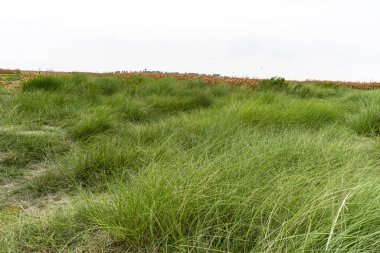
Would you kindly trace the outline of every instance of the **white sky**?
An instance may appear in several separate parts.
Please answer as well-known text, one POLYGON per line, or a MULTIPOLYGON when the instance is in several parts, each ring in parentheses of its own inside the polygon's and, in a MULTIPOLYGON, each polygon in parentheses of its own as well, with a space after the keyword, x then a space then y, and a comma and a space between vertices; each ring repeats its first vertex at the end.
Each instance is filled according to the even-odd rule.
POLYGON ((190 1, 172 0, 147 0, 133 1, 109 0, 105 1, 91 0, 0 0, 0 68, 9 68, 74 71, 150 70, 207 73, 215 73, 238 76, 261 77, 281 76, 290 79, 312 79, 380 81, 380 0, 236 0, 232 1, 194 0, 190 1))

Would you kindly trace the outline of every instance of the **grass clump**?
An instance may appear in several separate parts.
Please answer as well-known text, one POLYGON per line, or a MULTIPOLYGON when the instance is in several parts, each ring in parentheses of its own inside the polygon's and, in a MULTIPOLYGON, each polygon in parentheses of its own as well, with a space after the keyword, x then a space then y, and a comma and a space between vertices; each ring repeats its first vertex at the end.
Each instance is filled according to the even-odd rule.
POLYGON ((351 94, 345 100, 347 108, 350 112, 350 114, 346 115, 348 127, 360 135, 372 137, 378 135, 380 131, 380 116, 379 112, 380 94, 376 91, 367 91, 363 92, 351 94))
POLYGON ((296 96, 302 98, 324 98, 336 96, 340 96, 346 89, 329 83, 307 84, 303 84, 291 82, 287 82, 284 78, 275 77, 273 78, 264 80, 258 85, 256 89, 260 91, 275 91, 284 93, 292 96, 296 96))
POLYGON ((318 85, 312 84, 294 84, 289 86, 288 90, 286 92, 287 94, 294 95, 301 98, 320 98, 322 99, 330 97, 337 97, 342 95, 346 90, 346 88, 340 87, 326 86, 326 87, 318 85))
POLYGON ((273 78, 263 80, 257 85, 256 89, 264 91, 283 91, 287 89, 288 88, 288 84, 284 78, 278 77, 271 77, 273 78))
POLYGON ((7 166, 24 166, 29 163, 36 163, 49 158, 56 154, 61 154, 68 150, 69 144, 64 138, 57 133, 42 130, 28 131, 20 129, 0 129, 0 147, 1 157, 0 164, 7 166))
POLYGON ((209 107, 212 103, 212 99, 204 94, 194 94, 186 96, 178 97, 159 97, 152 99, 152 105, 153 109, 159 113, 167 114, 169 113, 185 111, 209 107))
POLYGON ((325 88, 329 88, 338 89, 339 87, 336 83, 332 82, 318 82, 318 86, 325 88))
POLYGON ((152 114, 152 107, 143 102, 137 100, 129 99, 123 99, 123 101, 117 105, 115 107, 115 114, 124 122, 132 122, 137 123, 146 121, 151 120, 152 114))
POLYGON ((372 136, 376 136, 380 134, 380 106, 376 104, 369 106, 361 110, 356 114, 348 118, 349 125, 354 131, 361 135, 372 136))
POLYGON ((95 141, 93 144, 87 145, 85 149, 82 149, 79 153, 75 154, 75 160, 73 173, 76 181, 81 182, 85 185, 96 185, 110 178, 115 178, 115 176, 122 176, 123 173, 129 173, 135 171, 145 163, 144 159, 144 152, 135 147, 131 147, 128 143, 123 142, 119 140, 103 138, 103 139, 95 141))
MULTIPOLYGON (((311 102, 303 100, 293 100, 289 98, 286 102, 285 97, 284 100, 273 101, 269 104, 263 104, 253 101, 242 106, 235 114, 242 122, 253 126, 256 125, 266 127, 270 126, 283 128, 291 126, 295 127, 299 126, 303 127, 318 128, 323 127, 327 124, 332 124, 339 121, 342 117, 342 109, 339 105, 319 102, 311 102)), ((270 98, 269 96, 264 99, 270 98)))
POLYGON ((54 76, 40 76, 36 78, 34 78, 24 83, 22 87, 24 91, 38 90, 51 91, 57 90, 60 89, 63 84, 63 80, 59 78, 54 76))
POLYGON ((72 127, 70 131, 72 137, 76 139, 79 139, 84 140, 96 135, 104 132, 112 128, 112 122, 106 112, 99 110, 94 113, 88 116, 84 116, 84 118, 72 127))

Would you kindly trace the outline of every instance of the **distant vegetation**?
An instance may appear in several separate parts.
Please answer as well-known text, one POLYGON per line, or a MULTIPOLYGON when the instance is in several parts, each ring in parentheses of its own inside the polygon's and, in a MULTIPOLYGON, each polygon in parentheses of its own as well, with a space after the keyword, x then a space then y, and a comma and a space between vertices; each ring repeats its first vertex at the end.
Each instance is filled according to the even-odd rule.
POLYGON ((0 252, 380 252, 380 151, 380 90, 360 91, 325 83, 303 85, 276 78, 261 81, 255 87, 243 86, 235 87, 225 84, 209 85, 199 80, 178 80, 169 77, 157 79, 137 75, 125 77, 72 74, 33 78, 12 89, 0 88, 0 252))

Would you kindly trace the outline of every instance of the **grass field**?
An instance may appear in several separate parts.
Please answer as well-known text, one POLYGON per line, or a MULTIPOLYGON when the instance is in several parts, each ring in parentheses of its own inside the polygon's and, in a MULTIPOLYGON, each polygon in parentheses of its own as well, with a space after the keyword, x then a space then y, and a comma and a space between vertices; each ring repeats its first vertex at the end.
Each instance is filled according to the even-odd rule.
POLYGON ((220 84, 211 86, 196 80, 157 79, 141 76, 116 77, 76 74, 36 77, 15 88, 0 88, 0 252, 380 252, 380 90, 362 91, 326 84, 302 85, 278 79, 264 80, 255 88, 243 86, 236 87, 220 84))

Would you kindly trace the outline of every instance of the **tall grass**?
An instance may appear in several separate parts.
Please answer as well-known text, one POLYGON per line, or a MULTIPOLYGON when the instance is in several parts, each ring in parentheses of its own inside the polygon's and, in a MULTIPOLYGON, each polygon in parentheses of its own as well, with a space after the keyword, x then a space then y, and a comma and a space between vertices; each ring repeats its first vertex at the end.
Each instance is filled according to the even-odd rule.
POLYGON ((31 194, 35 201, 51 196, 70 195, 71 202, 64 207, 47 210, 35 218, 24 213, 9 214, 11 204, 4 199, 0 215, 8 218, 2 224, 0 248, 8 252, 281 252, 378 252, 380 248, 380 194, 380 174, 378 170, 380 159, 375 100, 380 96, 378 91, 365 92, 333 87, 310 86, 302 87, 277 79, 268 81, 270 88, 250 89, 246 87, 209 86, 197 81, 179 81, 172 79, 153 80, 145 77, 119 78, 70 75, 56 77, 60 84, 59 89, 42 88, 22 89, 13 93, 12 98, 1 103, 3 115, 0 122, 5 126, 20 126, 29 133, 40 133, 31 143, 4 137, 1 145, 11 147, 18 152, 15 160, 24 157, 24 162, 11 165, 20 169, 23 165, 38 159, 48 159, 51 165, 45 172, 31 179, 23 190, 31 194), (46 141, 47 129, 54 129, 55 134, 46 141), (30 145, 36 149, 24 151, 21 147, 30 145), (273 86, 272 82, 282 82, 279 86, 273 86))

